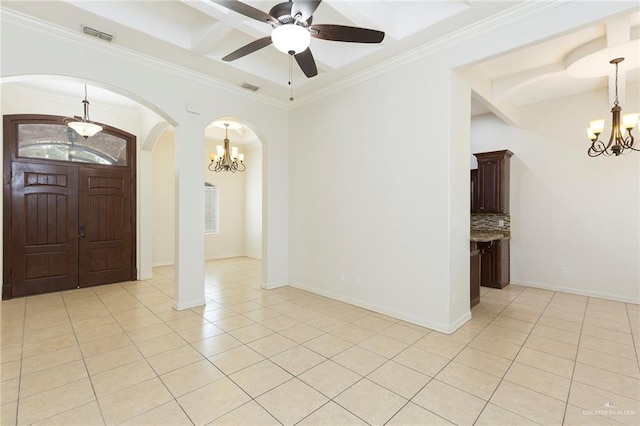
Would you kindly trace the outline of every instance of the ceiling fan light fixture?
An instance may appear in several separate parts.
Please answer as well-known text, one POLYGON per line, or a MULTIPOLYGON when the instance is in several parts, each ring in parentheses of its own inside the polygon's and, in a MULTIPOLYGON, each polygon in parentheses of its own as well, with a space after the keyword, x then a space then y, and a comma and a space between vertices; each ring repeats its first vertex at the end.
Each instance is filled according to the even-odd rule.
POLYGON ((272 32, 271 37, 272 42, 279 51, 289 54, 297 54, 307 49, 310 43, 311 35, 308 29, 296 24, 287 24, 276 27, 272 32))

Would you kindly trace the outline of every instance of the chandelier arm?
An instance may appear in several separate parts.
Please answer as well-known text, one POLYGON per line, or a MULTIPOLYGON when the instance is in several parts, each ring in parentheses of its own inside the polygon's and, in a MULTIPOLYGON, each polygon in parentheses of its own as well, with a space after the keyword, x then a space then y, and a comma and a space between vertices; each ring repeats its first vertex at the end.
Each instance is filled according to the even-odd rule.
POLYGON ((634 138, 631 132, 631 129, 627 129, 628 134, 626 138, 623 139, 622 147, 623 146, 626 150, 626 148, 638 151, 640 151, 639 149, 633 148, 634 142, 634 138))
POLYGON ((596 157, 605 153, 606 153, 606 151, 605 146, 603 142, 599 140, 594 140, 588 150, 588 153, 590 157, 596 157))
POLYGON ((640 149, 633 146, 634 144, 634 140, 633 136, 630 135, 629 140, 629 142, 626 146, 625 144, 625 148, 635 151, 640 152, 640 149))

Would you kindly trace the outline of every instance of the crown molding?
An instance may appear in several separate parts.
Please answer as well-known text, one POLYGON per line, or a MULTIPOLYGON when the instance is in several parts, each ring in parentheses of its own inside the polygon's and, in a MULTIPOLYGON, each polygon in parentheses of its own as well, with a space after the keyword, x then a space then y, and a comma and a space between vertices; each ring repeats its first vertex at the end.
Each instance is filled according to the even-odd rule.
POLYGON ((286 110, 290 109, 289 103, 258 93, 250 93, 246 90, 212 76, 151 56, 143 54, 139 52, 119 45, 102 43, 98 44, 88 43, 86 37, 67 28, 0 6, 0 18, 4 21, 9 21, 66 41, 80 45, 85 49, 89 49, 103 54, 107 52, 112 55, 166 72, 197 83, 221 90, 254 102, 260 102, 264 104, 286 110))
POLYGON ((313 91, 298 102, 294 107, 299 107, 337 93, 368 80, 424 58, 436 52, 453 47, 468 40, 490 32, 504 25, 520 21, 529 17, 542 13, 560 6, 567 2, 564 0, 550 0, 552 1, 528 2, 519 3, 512 7, 466 26, 458 30, 440 37, 399 55, 384 61, 360 72, 349 76, 334 83, 313 91))

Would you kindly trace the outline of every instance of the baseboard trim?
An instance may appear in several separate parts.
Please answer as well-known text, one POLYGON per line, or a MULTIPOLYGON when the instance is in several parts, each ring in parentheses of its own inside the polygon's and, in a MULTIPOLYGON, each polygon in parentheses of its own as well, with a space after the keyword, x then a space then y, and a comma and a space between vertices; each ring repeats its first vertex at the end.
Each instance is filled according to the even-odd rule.
POLYGON ((266 283, 261 283, 261 288, 266 290, 270 290, 280 288, 285 287, 289 285, 288 283, 283 283, 279 284, 269 285, 266 283))
POLYGON ((599 292, 585 290, 551 285, 525 281, 512 281, 511 284, 524 286, 527 287, 537 288, 546 290, 578 295, 583 296, 598 298, 627 303, 640 304, 640 299, 635 299, 631 297, 627 297, 599 292))
POLYGON ((444 324, 427 320, 423 318, 410 315, 385 308, 381 306, 357 299, 345 296, 335 293, 306 286, 297 282, 291 282, 290 286, 296 288, 318 295, 323 296, 369 310, 378 313, 390 316, 394 318, 437 331, 446 334, 450 334, 454 332, 471 318, 470 312, 462 316, 450 324, 444 324))
POLYGON ((179 304, 174 301, 173 304, 173 308, 176 310, 184 310, 199 306, 205 305, 206 301, 204 297, 201 299, 199 299, 187 302, 181 303, 179 304))
POLYGON ((152 267, 156 267, 173 266, 174 264, 174 262, 172 261, 166 261, 164 262, 157 262, 152 264, 152 267))

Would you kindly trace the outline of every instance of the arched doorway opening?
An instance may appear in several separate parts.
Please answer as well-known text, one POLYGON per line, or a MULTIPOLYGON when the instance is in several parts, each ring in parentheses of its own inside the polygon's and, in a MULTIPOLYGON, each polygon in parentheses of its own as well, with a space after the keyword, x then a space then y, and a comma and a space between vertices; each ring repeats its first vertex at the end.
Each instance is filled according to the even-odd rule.
MULTIPOLYGON (((246 258, 253 260, 252 265, 258 265, 258 277, 253 277, 260 286, 264 281, 262 272, 263 246, 263 143, 250 124, 240 119, 229 117, 220 117, 209 124, 204 131, 202 161, 204 180, 202 188, 204 192, 205 208, 202 216, 205 221, 204 254, 205 263, 223 259, 246 258), (217 145, 224 145, 225 129, 218 124, 227 120, 237 124, 234 129, 228 130, 227 134, 231 147, 236 147, 243 158, 246 170, 242 172, 218 172, 212 171, 210 154, 217 152, 217 145)), ((175 202, 175 171, 176 137, 174 129, 168 126, 159 136, 153 151, 153 225, 154 229, 153 256, 154 273, 170 275, 175 261, 175 210, 173 206, 175 202)), ((205 283, 211 281, 205 276, 205 283)))
MULTIPOLYGON (((84 86, 87 85, 89 99, 91 103, 91 120, 106 124, 111 128, 118 129, 137 137, 136 149, 131 158, 137 168, 135 176, 142 177, 136 182, 135 178, 131 179, 133 190, 132 204, 135 215, 133 223, 137 226, 132 230, 135 256, 132 260, 133 276, 126 279, 137 279, 144 278, 145 271, 150 270, 149 242, 151 234, 147 230, 148 218, 150 214, 149 191, 141 182, 145 182, 145 177, 150 171, 145 153, 150 153, 149 149, 144 147, 157 124, 169 125, 164 117, 169 117, 142 99, 107 84, 63 76, 31 76, 27 75, 3 79, 2 115, 30 114, 52 115, 66 117, 82 115, 82 99, 84 95, 84 86)), ((100 156, 90 150, 66 150, 63 145, 52 147, 58 153, 71 153, 75 156, 94 157, 100 160, 100 156)), ((3 258, 8 250, 3 243, 3 258)))

